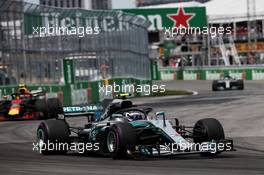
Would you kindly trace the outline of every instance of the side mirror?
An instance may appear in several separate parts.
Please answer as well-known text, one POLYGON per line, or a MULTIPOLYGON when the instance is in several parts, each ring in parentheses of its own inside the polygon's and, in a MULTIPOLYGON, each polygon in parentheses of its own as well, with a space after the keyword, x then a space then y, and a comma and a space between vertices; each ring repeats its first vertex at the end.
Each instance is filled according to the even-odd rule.
POLYGON ((165 112, 163 111, 158 111, 160 112, 156 112, 156 118, 159 119, 157 118, 161 117, 165 116, 165 112))
POLYGON ((160 120, 160 117, 163 121, 163 126, 166 127, 166 123, 165 112, 163 111, 159 111, 161 112, 156 112, 156 120, 160 120))

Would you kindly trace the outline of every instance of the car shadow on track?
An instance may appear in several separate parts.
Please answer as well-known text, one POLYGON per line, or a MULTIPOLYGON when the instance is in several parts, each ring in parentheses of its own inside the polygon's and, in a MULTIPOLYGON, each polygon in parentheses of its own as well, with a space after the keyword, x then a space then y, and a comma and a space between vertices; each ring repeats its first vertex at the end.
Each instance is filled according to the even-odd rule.
MULTIPOLYGON (((201 160, 220 159, 224 159, 233 158, 237 158, 237 156, 233 154, 224 154, 212 156, 204 156, 197 154, 196 155, 192 154, 193 155, 177 155, 159 156, 161 157, 154 156, 156 157, 150 156, 145 156, 141 155, 133 156, 128 156, 117 160, 124 160, 133 161, 131 160, 138 161, 151 161, 170 160, 201 160)), ((64 156, 73 156, 85 158, 85 157, 89 158, 102 159, 112 159, 110 155, 106 155, 108 156, 93 153, 91 154, 74 153, 70 153, 64 156)))

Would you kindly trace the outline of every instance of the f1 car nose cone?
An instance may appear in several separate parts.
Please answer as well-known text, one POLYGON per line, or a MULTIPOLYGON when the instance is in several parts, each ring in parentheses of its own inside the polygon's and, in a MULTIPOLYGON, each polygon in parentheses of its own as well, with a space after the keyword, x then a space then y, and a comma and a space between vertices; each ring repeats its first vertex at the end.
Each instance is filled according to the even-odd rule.
POLYGON ((13 115, 18 115, 19 113, 19 108, 11 108, 8 114, 8 115, 15 116, 13 115))

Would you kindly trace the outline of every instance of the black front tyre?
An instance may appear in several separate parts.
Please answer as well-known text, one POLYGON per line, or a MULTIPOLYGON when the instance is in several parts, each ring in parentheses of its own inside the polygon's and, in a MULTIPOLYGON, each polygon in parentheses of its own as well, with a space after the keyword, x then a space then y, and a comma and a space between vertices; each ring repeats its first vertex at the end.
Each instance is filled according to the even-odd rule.
POLYGON ((0 115, 7 116, 8 114, 11 102, 12 101, 0 101, 0 115))
POLYGON ((136 132, 134 128, 128 123, 116 123, 110 127, 107 134, 106 135, 106 142, 107 150, 111 155, 113 159, 121 159, 127 157, 127 150, 132 149, 130 150, 134 149, 137 139, 136 136, 136 132))
POLYGON ((66 122, 62 120, 48 120, 46 121, 41 123, 38 128, 37 131, 37 140, 39 145, 39 149, 40 153, 44 155, 57 154, 63 154, 67 153, 69 144, 69 137, 70 133, 69 128, 66 122))
POLYGON ((212 91, 217 91, 218 90, 217 86, 217 82, 218 81, 214 80, 212 86, 212 91))
POLYGON ((244 81, 242 80, 238 80, 238 86, 240 90, 244 90, 244 81))
MULTIPOLYGON (((211 118, 206 118, 204 119, 198 120, 194 126, 193 133, 194 136, 193 141, 196 143, 209 142, 213 141, 217 141, 225 139, 224 129, 223 128, 221 124, 217 119, 211 118)), ((205 155, 215 155, 220 153, 221 152, 211 153, 205 152, 200 154, 205 155)))

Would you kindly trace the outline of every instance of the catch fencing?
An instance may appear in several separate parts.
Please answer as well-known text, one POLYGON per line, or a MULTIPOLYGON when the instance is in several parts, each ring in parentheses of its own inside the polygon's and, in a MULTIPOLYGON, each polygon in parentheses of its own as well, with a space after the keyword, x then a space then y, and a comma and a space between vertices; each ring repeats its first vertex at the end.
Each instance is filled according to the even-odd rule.
POLYGON ((118 11, 99 11, 79 9, 67 9, 44 6, 12 0, 0 0, 0 85, 11 85, 21 82, 31 84, 64 84, 63 68, 62 63, 65 58, 74 60, 74 74, 76 82, 91 81, 97 81, 103 79, 130 77, 142 79, 150 79, 150 70, 148 54, 148 39, 147 28, 149 24, 147 21, 134 15, 118 11))

